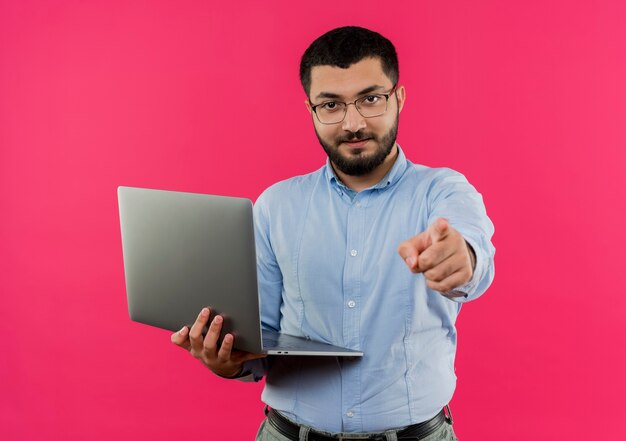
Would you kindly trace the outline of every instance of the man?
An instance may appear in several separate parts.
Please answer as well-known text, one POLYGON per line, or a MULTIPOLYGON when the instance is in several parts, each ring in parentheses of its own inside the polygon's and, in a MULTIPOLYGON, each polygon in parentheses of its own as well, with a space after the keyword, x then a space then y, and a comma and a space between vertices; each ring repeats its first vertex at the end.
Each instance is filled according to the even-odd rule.
POLYGON ((184 328, 172 336, 172 342, 186 349, 217 374, 226 378, 267 379, 262 399, 271 409, 259 432, 258 440, 321 440, 360 435, 379 440, 430 439, 434 440, 455 439, 450 420, 442 410, 452 397, 455 386, 454 360, 456 347, 455 321, 462 303, 477 298, 487 289, 494 277, 492 236, 493 226, 485 212, 480 194, 458 172, 411 164, 396 142, 399 115, 405 103, 406 90, 398 82, 398 62, 394 46, 380 34, 358 27, 342 27, 322 35, 304 52, 299 72, 317 137, 330 159, 316 172, 274 184, 261 195, 254 207, 262 322, 267 328, 364 351, 363 358, 307 357, 270 357, 233 350, 233 335, 227 334, 220 348, 216 344, 223 320, 216 316, 203 340, 201 330, 207 324, 210 311, 205 307, 191 329, 184 328))

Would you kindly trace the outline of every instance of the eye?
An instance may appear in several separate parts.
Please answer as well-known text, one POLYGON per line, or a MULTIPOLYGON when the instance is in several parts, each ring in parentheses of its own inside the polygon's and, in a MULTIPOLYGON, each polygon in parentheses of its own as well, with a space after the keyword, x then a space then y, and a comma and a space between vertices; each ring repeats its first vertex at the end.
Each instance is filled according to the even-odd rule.
POLYGON ((364 104, 375 104, 379 101, 381 97, 378 95, 371 95, 367 96, 362 99, 364 104))
POLYGON ((337 102, 335 102, 329 101, 331 102, 326 102, 322 104, 321 103, 319 107, 324 111, 327 112, 333 112, 339 109, 340 106, 339 106, 337 102))

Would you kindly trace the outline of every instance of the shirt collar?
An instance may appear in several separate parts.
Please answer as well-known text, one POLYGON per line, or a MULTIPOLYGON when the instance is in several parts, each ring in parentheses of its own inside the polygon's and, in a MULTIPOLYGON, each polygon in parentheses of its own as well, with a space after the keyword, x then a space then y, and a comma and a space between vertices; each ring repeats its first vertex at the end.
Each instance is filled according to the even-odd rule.
MULTIPOLYGON (((394 164, 387 174, 377 184, 367 189, 369 190, 374 189, 383 190, 390 187, 400 179, 408 166, 408 162, 399 144, 397 144, 398 150, 398 154, 394 164)), ((348 193, 354 193, 354 191, 347 187, 336 175, 329 158, 327 158, 325 168, 326 177, 331 185, 339 187, 343 189, 348 193)))

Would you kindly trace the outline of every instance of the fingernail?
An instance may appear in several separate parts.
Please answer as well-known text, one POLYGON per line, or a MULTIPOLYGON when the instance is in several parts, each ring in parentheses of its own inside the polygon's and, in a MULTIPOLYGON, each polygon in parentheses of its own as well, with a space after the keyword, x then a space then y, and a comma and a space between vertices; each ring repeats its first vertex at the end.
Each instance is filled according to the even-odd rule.
POLYGON ((219 316, 219 315, 215 317, 214 321, 217 325, 218 324, 222 323, 223 320, 221 316, 219 316))
POLYGON ((412 257, 407 257, 405 260, 405 261, 410 268, 413 267, 414 263, 415 263, 415 259, 412 257))
POLYGON ((201 315, 204 316, 208 316, 209 313, 208 308, 203 308, 201 312, 201 315))
POLYGON ((184 335, 187 331, 187 327, 185 325, 179 332, 180 335, 184 335))

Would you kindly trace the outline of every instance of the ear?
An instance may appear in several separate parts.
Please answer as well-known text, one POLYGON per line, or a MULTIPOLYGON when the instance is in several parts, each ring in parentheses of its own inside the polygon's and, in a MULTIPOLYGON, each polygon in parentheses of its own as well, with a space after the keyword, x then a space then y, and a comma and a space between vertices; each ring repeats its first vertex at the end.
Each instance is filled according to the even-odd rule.
POLYGON ((306 99, 308 100, 304 100, 306 101, 304 102, 307 109, 309 113, 312 113, 312 110, 310 100, 306 99))
POLYGON ((398 109, 400 113, 404 105, 406 98, 406 92, 404 86, 398 86, 395 93, 397 97, 398 109))

